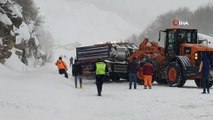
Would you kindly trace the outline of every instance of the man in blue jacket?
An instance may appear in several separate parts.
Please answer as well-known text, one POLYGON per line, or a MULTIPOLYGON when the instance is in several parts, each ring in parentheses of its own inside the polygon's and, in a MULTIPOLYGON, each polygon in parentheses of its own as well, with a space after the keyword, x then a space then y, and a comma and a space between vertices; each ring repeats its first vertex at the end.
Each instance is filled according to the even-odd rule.
POLYGON ((202 74, 202 84, 203 90, 202 94, 205 94, 206 92, 207 89, 207 93, 210 93, 209 89, 209 85, 208 80, 209 82, 209 77, 210 63, 208 58, 206 54, 207 53, 204 53, 200 66, 199 72, 203 73, 202 74))
POLYGON ((132 61, 130 61, 128 65, 129 79, 129 89, 132 89, 132 81, 134 85, 134 89, 137 89, 137 70, 139 66, 138 61, 137 63, 135 56, 132 61))

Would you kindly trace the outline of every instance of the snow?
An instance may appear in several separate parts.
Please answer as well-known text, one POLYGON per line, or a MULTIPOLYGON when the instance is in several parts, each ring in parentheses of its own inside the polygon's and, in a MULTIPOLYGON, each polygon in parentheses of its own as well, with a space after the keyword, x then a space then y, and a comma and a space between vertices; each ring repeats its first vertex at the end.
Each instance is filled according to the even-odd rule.
POLYGON ((20 5, 16 4, 15 4, 11 1, 8 2, 12 2, 7 6, 12 16, 12 17, 17 18, 18 17, 23 18, 23 16, 21 12, 22 12, 22 7, 20 5), (11 3, 12 3, 12 4, 11 5, 11 3))
POLYGON ((4 23, 6 25, 12 25, 12 23, 10 19, 8 18, 6 14, 2 14, 0 11, 0 17, 1 15, 0 20, 0 22, 4 23))
POLYGON ((59 56, 65 56, 69 58, 72 56, 75 57, 76 55, 75 51, 75 47, 85 46, 89 45, 93 45, 99 43, 103 43, 111 41, 116 41, 118 42, 123 41, 128 38, 133 34, 138 34, 141 30, 136 26, 122 18, 118 15, 113 12, 101 9, 94 5, 87 2, 77 1, 62 0, 58 1, 48 0, 35 0, 40 9, 39 9, 41 13, 44 17, 45 25, 45 29, 49 30, 52 35, 54 39, 53 52, 55 61, 59 56))
POLYGON ((129 37, 133 34, 136 34, 140 32, 140 31, 137 27, 126 21, 122 18, 120 17, 116 14, 112 12, 102 10, 91 4, 84 2, 73 2, 65 0, 56 1, 48 0, 36 0, 37 4, 40 6, 40 10, 43 15, 45 16, 45 20, 47 27, 51 32, 58 44, 65 45, 74 42, 78 41, 81 45, 92 45, 100 42, 117 41, 123 40, 129 37), (48 3, 50 4, 45 4, 48 3))
POLYGON ((5 64, 4 62, 5 67, 6 67, 15 71, 19 72, 23 72, 27 70, 28 68, 25 64, 21 62, 17 55, 15 53, 15 49, 12 49, 12 54, 10 58, 6 60, 5 64))
POLYGON ((153 88, 145 90, 142 85, 138 85, 138 89, 128 90, 128 82, 123 81, 119 82, 114 82, 104 83, 102 95, 101 97, 97 96, 95 80, 89 80, 83 79, 83 89, 78 88, 74 88, 74 81, 72 76, 71 78, 71 70, 68 71, 69 79, 64 78, 63 76, 59 75, 56 67, 53 63, 49 64, 44 67, 36 69, 26 68, 28 69, 21 69, 25 66, 17 60, 16 56, 12 56, 11 60, 7 61, 5 66, 0 64, 0 89, 0 119, 3 120, 74 120, 129 120, 157 120, 155 119, 164 120, 202 120, 212 120, 213 118, 212 108, 213 102, 213 94, 201 94, 202 90, 196 87, 193 81, 188 80, 183 88, 170 87, 154 83, 153 88))
POLYGON ((213 47, 213 37, 211 36, 206 35, 201 33, 198 33, 198 36, 199 40, 206 40, 208 41, 204 41, 203 44, 210 47, 213 47))
POLYGON ((29 40, 31 36, 29 35, 31 34, 27 24, 26 25, 23 21, 22 23, 19 28, 19 29, 15 27, 14 28, 15 33, 19 34, 16 36, 16 44, 19 44, 24 41, 29 40))
POLYGON ((0 4, 5 4, 7 1, 8 0, 0 0, 0 4))

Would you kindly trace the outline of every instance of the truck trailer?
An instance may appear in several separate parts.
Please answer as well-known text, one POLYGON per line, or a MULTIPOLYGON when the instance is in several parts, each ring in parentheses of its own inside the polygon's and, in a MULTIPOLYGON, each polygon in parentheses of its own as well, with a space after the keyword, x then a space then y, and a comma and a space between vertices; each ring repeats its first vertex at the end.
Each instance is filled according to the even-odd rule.
POLYGON ((94 78, 95 74, 93 69, 98 59, 100 59, 104 60, 107 64, 108 69, 109 73, 107 79, 105 80, 119 81, 120 79, 124 79, 128 80, 128 72, 127 68, 128 64, 127 58, 138 49, 138 48, 139 47, 132 43, 128 43, 124 42, 126 43, 111 43, 97 44, 88 46, 78 47, 76 49, 76 57, 78 61, 82 64, 83 68, 83 77, 92 78, 94 78))

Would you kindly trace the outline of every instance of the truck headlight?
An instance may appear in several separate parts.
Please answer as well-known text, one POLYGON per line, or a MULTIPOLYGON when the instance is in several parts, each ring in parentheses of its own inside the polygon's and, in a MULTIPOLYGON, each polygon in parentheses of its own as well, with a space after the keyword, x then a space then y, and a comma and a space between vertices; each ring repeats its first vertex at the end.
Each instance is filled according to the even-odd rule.
POLYGON ((198 53, 195 53, 195 60, 199 59, 198 58, 198 53))

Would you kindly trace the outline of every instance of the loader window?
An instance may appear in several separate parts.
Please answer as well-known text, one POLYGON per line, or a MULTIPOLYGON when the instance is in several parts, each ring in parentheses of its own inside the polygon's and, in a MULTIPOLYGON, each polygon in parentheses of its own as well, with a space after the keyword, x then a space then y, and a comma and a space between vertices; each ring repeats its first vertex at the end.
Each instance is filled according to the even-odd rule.
POLYGON ((193 30, 179 30, 179 32, 177 32, 179 41, 181 42, 179 43, 197 43, 197 34, 196 36, 197 32, 193 30))
POLYGON ((167 55, 170 59, 171 58, 177 54, 179 53, 177 52, 179 52, 177 43, 178 43, 176 39, 175 40, 175 35, 176 31, 167 31, 167 37, 165 38, 167 38, 165 46, 165 51, 166 57, 167 55))

